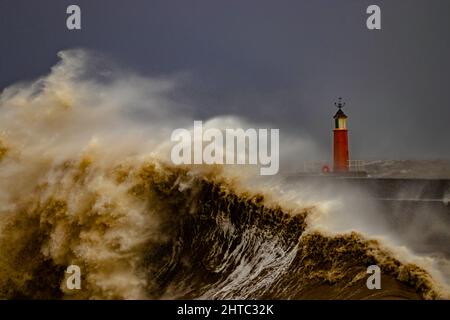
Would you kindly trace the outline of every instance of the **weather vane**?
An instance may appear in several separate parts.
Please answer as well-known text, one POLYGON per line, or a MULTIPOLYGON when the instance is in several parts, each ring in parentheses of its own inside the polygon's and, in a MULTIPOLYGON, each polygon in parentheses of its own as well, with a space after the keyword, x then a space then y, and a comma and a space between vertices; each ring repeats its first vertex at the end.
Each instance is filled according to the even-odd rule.
POLYGON ((340 109, 344 107, 346 103, 344 102, 342 102, 342 97, 339 97, 338 100, 339 101, 334 103, 336 107, 340 109))

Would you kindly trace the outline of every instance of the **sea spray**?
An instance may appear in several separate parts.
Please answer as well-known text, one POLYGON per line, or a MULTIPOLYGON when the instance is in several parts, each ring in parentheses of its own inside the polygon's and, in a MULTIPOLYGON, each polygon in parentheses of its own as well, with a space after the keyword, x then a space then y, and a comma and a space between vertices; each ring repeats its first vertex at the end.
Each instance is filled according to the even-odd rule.
POLYGON ((357 232, 330 234, 314 228, 312 217, 323 209, 320 203, 287 205, 282 197, 258 191, 234 171, 217 166, 175 166, 168 161, 170 131, 180 126, 183 116, 176 119, 167 113, 168 109, 176 113, 179 107, 167 94, 176 84, 166 79, 154 80, 126 74, 106 81, 89 74, 90 59, 85 51, 62 51, 62 60, 49 75, 28 84, 21 84, 5 89, 0 98, 0 298, 150 299, 241 298, 297 299, 302 298, 376 298, 380 297, 427 298, 447 297, 431 274, 417 265, 402 262, 377 240, 369 239, 357 232), (368 265, 378 264, 383 273, 383 294, 370 291, 365 287, 364 275, 368 265), (81 289, 70 291, 65 284, 65 271, 69 265, 78 265, 81 271, 81 289), (149 122, 143 122, 137 114, 150 113, 149 122))

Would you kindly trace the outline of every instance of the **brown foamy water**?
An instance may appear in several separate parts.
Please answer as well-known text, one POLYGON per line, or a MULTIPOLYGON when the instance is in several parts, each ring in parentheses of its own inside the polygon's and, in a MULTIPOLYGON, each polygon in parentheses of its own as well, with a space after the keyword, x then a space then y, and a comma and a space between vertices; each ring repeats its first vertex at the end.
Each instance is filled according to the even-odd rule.
POLYGON ((424 267, 404 261, 381 243, 358 232, 326 234, 312 226, 315 207, 285 204, 282 199, 257 191, 250 185, 217 167, 201 166, 173 167, 164 156, 168 148, 164 142, 169 125, 167 114, 158 114, 154 123, 136 123, 126 118, 123 106, 150 99, 156 111, 160 105, 168 105, 163 95, 171 85, 163 81, 146 81, 132 77, 125 81, 116 80, 111 83, 101 83, 84 78, 86 53, 75 51, 61 53, 62 60, 49 75, 29 84, 9 88, 2 93, 0 102, 0 298, 79 299, 311 299, 348 299, 393 298, 422 299, 447 298, 448 294, 437 279, 424 267), (66 288, 66 267, 74 264, 80 266, 82 274, 82 290, 71 291, 66 288), (382 270, 382 290, 367 290, 367 266, 377 264, 382 270), (124 101, 110 98, 118 91, 134 99, 124 101), (125 86, 130 81, 142 85, 125 86), (142 93, 151 90, 151 97, 142 93))

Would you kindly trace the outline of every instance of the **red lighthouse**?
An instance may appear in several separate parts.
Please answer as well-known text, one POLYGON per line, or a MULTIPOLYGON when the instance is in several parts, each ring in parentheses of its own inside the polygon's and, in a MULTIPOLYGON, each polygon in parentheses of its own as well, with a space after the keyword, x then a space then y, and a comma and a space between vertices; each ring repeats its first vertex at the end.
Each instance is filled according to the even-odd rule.
POLYGON ((333 132, 334 136, 333 151, 333 172, 339 173, 342 172, 349 172, 349 159, 348 136, 348 132, 346 122, 347 117, 342 109, 346 104, 342 102, 342 98, 339 98, 339 101, 334 105, 339 109, 334 116, 334 128, 333 132))

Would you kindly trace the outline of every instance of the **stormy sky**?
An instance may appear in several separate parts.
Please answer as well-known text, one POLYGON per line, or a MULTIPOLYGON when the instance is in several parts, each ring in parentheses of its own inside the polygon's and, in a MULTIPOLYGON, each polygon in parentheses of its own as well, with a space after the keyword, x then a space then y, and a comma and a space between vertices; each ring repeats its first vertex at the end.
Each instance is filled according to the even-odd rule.
POLYGON ((88 0, 84 1, 46 0, 35 1, 13 0, 0 0, 0 89, 19 81, 29 80, 49 72, 50 67, 57 62, 57 51, 73 48, 86 48, 107 54, 120 65, 146 76, 184 74, 190 75, 179 96, 195 107, 196 119, 206 119, 214 115, 235 114, 257 122, 269 123, 274 127, 299 136, 312 138, 324 152, 319 156, 325 159, 331 156, 332 117, 336 110, 332 103, 341 95, 347 103, 345 110, 349 117, 350 155, 352 159, 427 159, 450 158, 450 1, 446 0, 327 0, 245 0, 202 0, 182 1, 160 0, 88 0), (77 3, 82 9, 82 31, 66 30, 66 6, 77 3), (382 12, 382 31, 371 31, 366 28, 366 8, 372 4, 380 5, 382 12))

